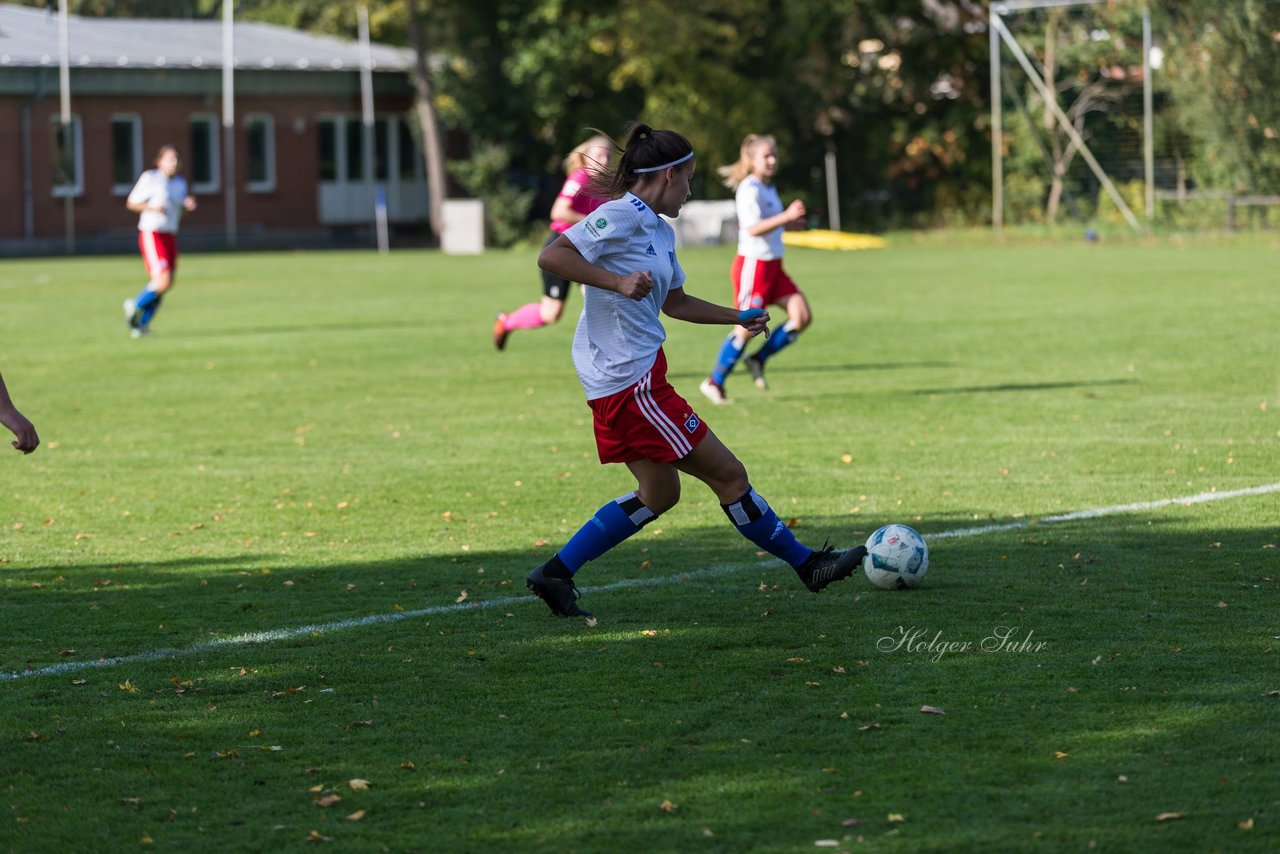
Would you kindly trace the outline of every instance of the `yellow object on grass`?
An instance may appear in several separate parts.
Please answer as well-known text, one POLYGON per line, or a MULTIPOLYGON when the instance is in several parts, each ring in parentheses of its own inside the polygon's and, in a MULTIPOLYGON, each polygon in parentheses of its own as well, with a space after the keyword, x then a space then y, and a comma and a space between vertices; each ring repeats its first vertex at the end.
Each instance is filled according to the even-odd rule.
POLYGON ((783 234, 784 245, 827 250, 856 250, 885 248, 887 242, 882 238, 873 235, 839 232, 830 230, 817 229, 804 231, 788 231, 783 234))

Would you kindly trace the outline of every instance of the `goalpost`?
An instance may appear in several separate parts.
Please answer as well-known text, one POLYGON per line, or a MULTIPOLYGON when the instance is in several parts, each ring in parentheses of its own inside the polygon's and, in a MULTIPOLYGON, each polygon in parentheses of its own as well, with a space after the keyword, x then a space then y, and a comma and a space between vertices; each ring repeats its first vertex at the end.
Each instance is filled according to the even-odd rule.
MULTIPOLYGON (((1002 44, 1006 46, 1038 93, 1057 125, 1068 138, 1129 225, 1138 233, 1143 233, 1143 227, 1058 101, 1057 94, 1049 86, 1009 28, 1006 19, 1022 11, 1056 8, 1092 6, 1100 4, 1104 0, 1002 0, 991 5, 989 17, 992 150, 992 225, 998 232, 1004 225, 1004 156, 1002 67, 1002 44)), ((1149 8, 1142 8, 1143 37, 1142 52, 1143 82, 1143 150, 1146 217, 1149 222, 1154 216, 1154 173, 1151 75, 1152 46, 1149 8)))

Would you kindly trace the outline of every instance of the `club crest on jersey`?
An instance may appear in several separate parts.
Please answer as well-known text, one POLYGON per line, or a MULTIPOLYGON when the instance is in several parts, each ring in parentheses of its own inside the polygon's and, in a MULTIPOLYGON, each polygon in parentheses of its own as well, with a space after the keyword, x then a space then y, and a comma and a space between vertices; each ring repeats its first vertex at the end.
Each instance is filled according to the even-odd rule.
POLYGON ((646 249, 646 254, 649 256, 654 257, 658 256, 651 242, 646 249))
POLYGON ((700 424, 700 420, 696 414, 690 414, 684 425, 687 432, 691 434, 695 432, 700 424))
POLYGON ((584 220, 584 229, 594 238, 598 239, 609 229, 609 221, 604 217, 596 217, 598 218, 584 220))

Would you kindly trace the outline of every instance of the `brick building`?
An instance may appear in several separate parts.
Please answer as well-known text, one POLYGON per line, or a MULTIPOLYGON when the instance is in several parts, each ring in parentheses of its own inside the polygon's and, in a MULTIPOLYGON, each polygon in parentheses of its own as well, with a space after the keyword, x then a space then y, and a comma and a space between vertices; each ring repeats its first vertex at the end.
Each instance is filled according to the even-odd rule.
POLYGON ((183 220, 183 248, 220 247, 228 243, 226 192, 233 190, 236 245, 246 247, 329 245, 370 240, 374 194, 383 191, 390 224, 402 234, 424 236, 428 208, 424 166, 412 112, 411 51, 372 44, 372 77, 375 114, 372 181, 366 176, 365 135, 361 119, 360 52, 358 44, 263 24, 237 22, 234 26, 234 176, 228 174, 222 119, 222 23, 215 21, 101 19, 71 16, 69 30, 71 125, 64 131, 60 118, 58 15, 41 10, 0 3, 0 199, 0 257, 66 251, 67 196, 71 198, 76 252, 132 251, 137 216, 124 210, 125 196, 162 144, 175 144, 200 208, 183 220))

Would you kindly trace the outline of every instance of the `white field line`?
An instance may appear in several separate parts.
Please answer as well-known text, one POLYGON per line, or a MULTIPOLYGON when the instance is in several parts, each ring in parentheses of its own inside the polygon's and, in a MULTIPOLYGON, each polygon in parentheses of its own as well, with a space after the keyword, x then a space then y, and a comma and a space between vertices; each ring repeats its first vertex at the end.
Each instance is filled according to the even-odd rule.
MULTIPOLYGON (((87 661, 73 661, 17 672, 0 672, 0 682, 78 672, 88 669, 157 661, 206 653, 224 649, 264 644, 355 628, 457 612, 533 603, 535 599, 528 594, 444 605, 287 628, 247 633, 183 647, 162 648, 133 654, 87 661)), ((929 534, 930 540, 976 536, 1043 525, 1090 519, 1175 505, 1188 505, 1280 492, 1280 482, 1237 490, 1202 493, 1192 496, 1089 509, 1031 520, 951 530, 929 534)), ((730 574, 744 569, 768 567, 773 561, 759 561, 749 563, 729 564, 668 576, 638 579, 626 579, 597 587, 581 588, 583 593, 600 593, 629 588, 663 586, 688 580, 730 574)))
POLYGON ((991 533, 1015 530, 1035 526, 1090 519, 1175 505, 1188 505, 1280 492, 1280 482, 1224 492, 1208 492, 1191 496, 1089 509, 1009 523, 1004 523, 939 532, 928 535, 929 540, 975 536, 991 533))

